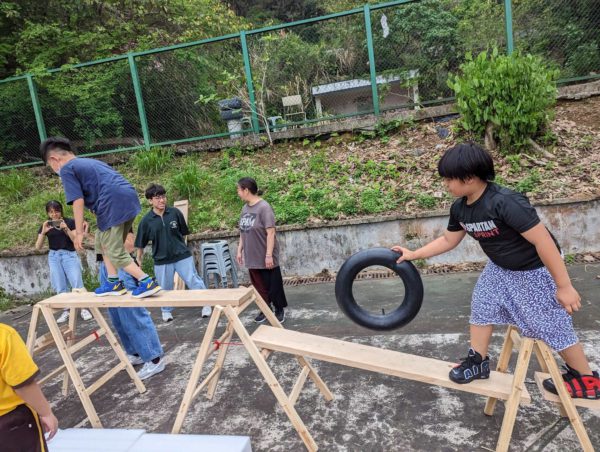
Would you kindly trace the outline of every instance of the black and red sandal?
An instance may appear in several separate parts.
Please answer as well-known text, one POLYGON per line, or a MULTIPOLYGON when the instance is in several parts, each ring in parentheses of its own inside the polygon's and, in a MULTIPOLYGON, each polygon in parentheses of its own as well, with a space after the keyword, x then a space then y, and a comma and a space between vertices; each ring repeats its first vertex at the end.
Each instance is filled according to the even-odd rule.
MULTIPOLYGON (((600 399, 600 377, 597 371, 593 371, 592 375, 582 375, 576 370, 565 364, 563 367, 566 371, 562 375, 566 389, 572 398, 595 399, 600 399)), ((556 387, 552 379, 547 379, 542 382, 545 389, 555 394, 558 394, 556 387)))

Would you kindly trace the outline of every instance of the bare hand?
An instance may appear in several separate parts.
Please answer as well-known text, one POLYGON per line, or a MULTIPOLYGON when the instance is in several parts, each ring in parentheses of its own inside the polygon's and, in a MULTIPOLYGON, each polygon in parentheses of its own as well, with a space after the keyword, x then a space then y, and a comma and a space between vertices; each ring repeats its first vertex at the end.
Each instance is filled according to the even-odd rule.
POLYGON ((563 306, 570 315, 572 315, 574 311, 578 311, 581 307, 581 297, 572 285, 566 287, 558 288, 556 294, 556 298, 559 303, 563 306))
POLYGON ((59 228, 64 231, 69 231, 70 229, 66 223, 62 220, 61 221, 59 228))
POLYGON ((49 226, 49 220, 48 220, 44 222, 42 228, 42 232, 43 234, 47 234, 53 228, 50 224, 49 226))
POLYGON ((58 421, 54 414, 50 413, 49 415, 43 416, 39 416, 40 421, 42 425, 44 432, 49 433, 47 439, 49 440, 53 438, 57 432, 58 428, 58 421))
POLYGON ((238 265, 242 266, 243 264, 243 256, 241 251, 238 251, 237 254, 236 258, 238 265))
POLYGON ((74 244, 75 250, 78 251, 82 251, 83 249, 83 234, 77 233, 75 237, 74 244))
POLYGON ((414 252, 406 248, 396 245, 391 248, 393 252, 394 251, 401 254, 402 255, 398 258, 397 263, 400 263, 404 261, 409 261, 413 260, 417 258, 414 252))
POLYGON ((273 257, 271 256, 266 256, 265 259, 265 265, 267 269, 271 269, 274 268, 274 264, 273 257))

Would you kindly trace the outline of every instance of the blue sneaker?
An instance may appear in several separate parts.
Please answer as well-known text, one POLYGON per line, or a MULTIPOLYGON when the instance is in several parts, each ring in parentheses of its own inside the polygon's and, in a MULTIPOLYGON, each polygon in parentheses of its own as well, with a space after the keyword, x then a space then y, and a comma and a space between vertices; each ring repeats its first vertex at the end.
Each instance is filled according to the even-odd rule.
POLYGON ((120 281, 114 283, 107 281, 104 282, 104 284, 94 290, 95 296, 119 296, 125 294, 127 291, 122 281, 118 280, 120 281))
POLYGON ((149 278, 145 281, 140 281, 136 289, 132 290, 132 296, 136 298, 143 298, 148 297, 158 292, 162 289, 158 284, 154 278, 149 278))

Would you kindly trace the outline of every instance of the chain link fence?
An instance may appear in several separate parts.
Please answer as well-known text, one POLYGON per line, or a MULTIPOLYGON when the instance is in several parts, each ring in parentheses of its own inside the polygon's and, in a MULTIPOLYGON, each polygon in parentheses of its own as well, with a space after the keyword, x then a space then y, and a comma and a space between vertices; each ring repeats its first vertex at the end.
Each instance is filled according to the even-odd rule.
POLYGON ((86 63, 41 74, 19 76, 0 81, 0 168, 41 164, 37 150, 40 140, 53 134, 69 137, 84 155, 140 149, 212 138, 235 137, 250 133, 282 131, 362 115, 377 115, 387 111, 416 108, 452 101, 451 92, 446 83, 449 74, 457 71, 467 52, 476 53, 494 47, 506 52, 516 50, 541 56, 551 65, 559 68, 563 83, 600 78, 600 11, 596 0, 514 0, 480 2, 465 0, 398 0, 300 21, 86 63))

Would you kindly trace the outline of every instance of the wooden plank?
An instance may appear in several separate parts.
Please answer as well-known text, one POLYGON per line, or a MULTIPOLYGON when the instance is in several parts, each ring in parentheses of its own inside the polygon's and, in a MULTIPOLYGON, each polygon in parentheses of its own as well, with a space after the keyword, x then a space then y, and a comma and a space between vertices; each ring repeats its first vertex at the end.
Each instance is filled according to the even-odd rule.
MULTIPOLYGON (((539 372, 535 372, 535 375, 534 375, 536 383, 544 399, 553 403, 563 405, 558 395, 552 393, 546 390, 543 386, 543 381, 551 377, 549 373, 539 372)), ((572 398, 572 401, 575 406, 585 408, 596 411, 600 411, 600 400, 592 400, 588 399, 572 398)))
POLYGON ((72 357, 68 351, 67 346, 62 336, 62 334, 53 316, 52 310, 46 306, 40 306, 41 312, 52 334, 61 357, 81 401, 88 418, 93 428, 102 428, 102 425, 84 385, 78 372, 72 357))
POLYGON ((33 356, 36 341, 37 331, 37 326, 39 318, 40 310, 39 305, 35 304, 32 309, 32 314, 28 331, 26 346, 30 355, 33 356))
MULTIPOLYGON (((513 326, 508 326, 507 330, 505 334, 503 345, 498 360, 496 370, 498 372, 506 373, 508 371, 508 367, 513 349, 514 343, 512 336, 513 332, 515 332, 513 326)), ((490 397, 486 402, 484 409, 484 414, 489 416, 493 415, 497 399, 490 397)))
POLYGON ((104 374, 102 376, 86 389, 87 394, 90 395, 92 394, 118 373, 126 368, 126 363, 119 362, 116 366, 104 374))
MULTIPOLYGON (((257 346, 237 315, 233 307, 227 305, 225 312, 235 331, 240 339, 243 343, 258 369, 292 424, 302 439, 307 449, 312 452, 317 451, 318 447, 293 405, 283 390, 277 379, 266 362, 263 358, 257 346)), ((279 331, 286 331, 280 328, 267 327, 279 331)))
POLYGON ((204 387, 210 383, 214 378, 216 376, 220 373, 221 368, 217 365, 216 364, 204 380, 198 385, 194 391, 192 396, 192 400, 193 400, 197 397, 204 387))
MULTIPOLYGON (((35 342, 32 355, 38 353, 55 344, 51 333, 49 332, 43 335, 38 337, 35 342)), ((72 334, 72 330, 69 329, 68 325, 64 325, 60 327, 60 330, 64 339, 67 340, 69 335, 72 334)))
MULTIPOLYGON (((573 400, 570 396, 564 384, 555 384, 560 399, 569 419, 582 447, 585 452, 593 452, 594 449, 580 417, 574 404, 573 400)), ((551 350, 543 341, 537 341, 541 354, 548 368, 551 378, 556 382, 562 382, 562 375, 558 367, 551 350)))
POLYGON ((302 389, 310 372, 310 368, 306 366, 303 367, 301 372, 288 398, 289 398, 291 405, 295 405, 302 389))
POLYGON ((39 302, 40 306, 44 306, 52 308, 69 308, 73 307, 82 308, 134 307, 160 307, 164 306, 187 307, 214 306, 218 305, 225 306, 239 306, 254 296, 253 288, 238 287, 229 289, 194 290, 174 291, 162 291, 150 297, 142 298, 133 298, 130 293, 120 296, 99 297, 89 293, 62 293, 39 302))
POLYGON ((62 365, 56 368, 48 373, 38 380, 37 381, 38 384, 41 385, 63 371, 67 370, 66 369, 66 367, 63 363, 62 365))
MULTIPOLYGON (((540 348, 539 344, 540 340, 536 340, 534 344, 534 352, 538 361, 542 373, 548 373, 549 371, 543 355, 540 348)), ((559 403, 559 410, 561 417, 569 417, 562 403, 559 403)))
MULTIPOLYGON (((457 384, 449 380, 448 373, 456 364, 433 359, 340 340, 261 325, 252 336, 254 343, 262 348, 303 356, 394 376, 504 400, 508 399, 512 391, 512 375, 492 371, 489 380, 476 380, 468 384, 463 385, 457 384)), ((524 387, 520 399, 523 404, 531 404, 531 397, 524 387)))
POLYGON ((233 329, 232 324, 228 323, 225 331, 222 336, 223 339, 219 341, 219 352, 216 359, 215 364, 215 368, 218 369, 215 376, 210 383, 208 387, 206 395, 208 399, 212 399, 216 390, 216 389, 224 363, 227 351, 229 347, 232 337, 233 333, 233 329))
POLYGON ((87 345, 97 340, 106 334, 105 328, 100 328, 100 329, 92 333, 80 341, 76 343, 68 348, 69 352, 72 354, 78 351, 87 345))
POLYGON ((510 394, 505 406, 505 411, 497 445, 496 452, 508 452, 509 445, 511 439, 515 421, 522 394, 526 389, 524 384, 534 344, 534 340, 529 338, 525 338, 521 340, 521 345, 518 356, 510 394))

